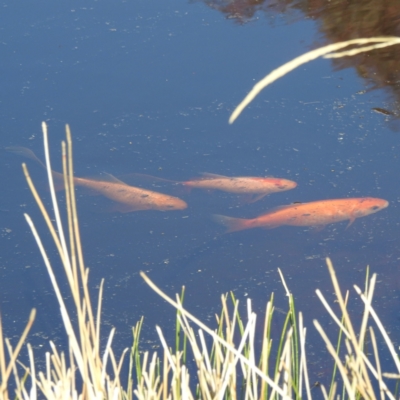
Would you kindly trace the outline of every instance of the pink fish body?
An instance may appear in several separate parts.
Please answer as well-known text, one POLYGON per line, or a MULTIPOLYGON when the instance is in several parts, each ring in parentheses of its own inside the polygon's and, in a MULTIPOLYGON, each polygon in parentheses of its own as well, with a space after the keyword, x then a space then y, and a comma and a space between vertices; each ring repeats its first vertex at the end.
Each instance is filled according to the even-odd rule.
POLYGON ((144 210, 156 210, 163 211, 182 210, 187 208, 187 203, 179 198, 161 193, 140 188, 128 185, 116 179, 113 181, 105 181, 74 177, 74 181, 75 185, 90 189, 116 202, 112 209, 113 211, 124 212, 128 212, 144 210))
POLYGON ((253 202, 259 200, 263 197, 269 194, 289 190, 295 188, 298 184, 293 181, 285 179, 269 177, 228 177, 214 174, 204 173, 203 177, 183 182, 180 183, 186 187, 210 190, 218 190, 238 194, 259 195, 252 199, 253 202))
POLYGON ((322 227, 329 224, 342 221, 349 220, 349 226, 358 218, 366 216, 377 212, 387 207, 390 204, 384 199, 365 197, 367 198, 351 198, 324 200, 307 203, 294 204, 277 208, 267 213, 253 219, 245 219, 222 216, 215 216, 216 221, 226 226, 230 232, 261 227, 259 228, 271 229, 282 225, 301 226, 317 226, 322 227))
MULTIPOLYGON (((128 185, 107 173, 108 180, 102 180, 74 177, 74 185, 84 187, 115 201, 112 211, 116 211, 124 213, 128 212, 144 210, 158 210, 162 211, 179 210, 187 209, 187 203, 179 198, 158 192, 148 190, 128 185)), ((8 147, 7 150, 31 159, 35 161, 46 168, 42 161, 29 149, 22 147, 8 147)), ((58 172, 52 171, 53 177, 59 189, 64 187, 64 179, 62 174, 58 172)))
POLYGON ((186 181, 178 181, 162 178, 155 177, 150 175, 137 173, 129 175, 138 178, 173 183, 177 185, 181 185, 189 189, 217 190, 242 195, 246 202, 254 202, 259 200, 269 194, 293 189, 297 186, 296 182, 287 179, 268 177, 254 177, 250 176, 230 177, 208 173, 203 173, 201 177, 186 181))

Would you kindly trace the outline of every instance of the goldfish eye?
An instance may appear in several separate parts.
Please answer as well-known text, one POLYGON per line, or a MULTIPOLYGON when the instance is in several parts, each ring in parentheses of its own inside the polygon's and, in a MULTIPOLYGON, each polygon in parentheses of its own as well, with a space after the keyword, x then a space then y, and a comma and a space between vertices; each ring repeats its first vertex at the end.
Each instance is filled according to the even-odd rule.
POLYGON ((369 209, 373 210, 379 210, 380 207, 378 206, 374 206, 369 209))

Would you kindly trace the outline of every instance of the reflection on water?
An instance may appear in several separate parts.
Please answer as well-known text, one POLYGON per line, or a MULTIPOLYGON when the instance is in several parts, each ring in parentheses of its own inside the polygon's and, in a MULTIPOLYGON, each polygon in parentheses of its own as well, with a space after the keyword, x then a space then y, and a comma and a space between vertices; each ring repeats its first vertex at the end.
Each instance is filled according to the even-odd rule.
MULTIPOLYGON (((261 319, 271 292, 276 294, 277 306, 286 310, 286 298, 276 268, 281 268, 309 329, 310 361, 318 363, 325 350, 312 327, 312 319, 329 320, 315 294, 316 287, 330 295, 332 291, 324 260, 331 256, 344 289, 352 289, 353 282, 363 287, 366 264, 378 275, 375 307, 394 337, 398 337, 400 196, 398 184, 399 164, 398 138, 383 122, 398 111, 387 104, 381 91, 368 91, 352 69, 332 71, 332 61, 320 60, 283 78, 255 101, 237 123, 228 126, 229 115, 251 80, 260 78, 272 69, 306 51, 316 41, 313 20, 324 35, 320 42, 338 41, 354 37, 396 33, 395 11, 398 6, 387 2, 373 23, 367 2, 345 6, 335 0, 325 4, 293 2, 213 2, 214 7, 239 5, 229 14, 245 20, 259 11, 290 13, 302 18, 297 24, 272 26, 262 21, 238 25, 200 3, 153 1, 112 3, 86 1, 84 6, 66 11, 50 0, 45 8, 31 9, 19 26, 22 9, 10 2, 1 50, 5 51, 2 77, 7 90, 1 103, 0 146, 26 146, 42 157, 40 121, 48 121, 54 170, 61 171, 59 146, 66 122, 71 123, 74 140, 74 166, 77 177, 95 177, 105 171, 118 177, 136 172, 185 183, 205 172, 228 176, 276 176, 298 183, 294 190, 276 192, 252 203, 242 204, 233 192, 194 190, 189 193, 177 193, 178 185, 146 184, 143 188, 182 198, 189 208, 172 212, 146 211, 123 214, 98 212, 104 199, 100 196, 88 196, 76 188, 83 246, 94 297, 101 278, 105 278, 104 325, 117 327, 116 352, 132 343, 130 327, 144 314, 146 340, 156 340, 154 324, 169 328, 175 323, 175 312, 146 287, 138 275, 142 269, 172 297, 185 284, 187 308, 212 325, 215 313, 220 311, 220 294, 233 290, 240 300, 251 298, 261 319), (382 198, 390 202, 387 209, 357 220, 346 230, 347 222, 334 223, 317 233, 303 227, 284 226, 271 230, 254 229, 227 235, 211 218, 212 213, 251 219, 281 205, 319 200, 364 197, 382 198), (367 22, 381 31, 366 31, 367 22), (261 53, 258 43, 268 47, 266 54, 261 53), (354 22, 347 26, 339 20, 354 22)), ((66 340, 50 283, 37 249, 21 213, 28 212, 35 221, 60 279, 64 279, 50 238, 23 179, 18 158, 3 151, 0 166, 1 207, 0 218, 0 305, 7 337, 20 333, 32 305, 39 309, 31 340, 35 348, 47 350, 48 337, 61 345, 66 340)), ((337 68, 353 66, 376 87, 384 85, 395 94, 397 90, 396 46, 353 58, 334 61, 337 68)), ((50 203, 43 170, 35 164, 29 166, 46 205, 50 203)), ((354 302, 351 309, 357 313, 358 305, 354 302)), ((276 334, 282 321, 277 318, 276 334)))
MULTIPOLYGON (((346 0, 335 0, 329 1, 317 0, 203 0, 207 5, 224 13, 229 19, 233 19, 243 24, 252 20, 259 11, 267 15, 275 13, 280 13, 292 15, 294 11, 302 14, 304 18, 309 18, 316 21, 321 36, 318 40, 318 46, 344 41, 356 38, 364 38, 384 36, 400 36, 400 3, 396 0, 391 0, 384 2, 376 0, 350 2, 346 0)), ((384 109, 384 114, 400 117, 400 69, 399 46, 396 46, 357 55, 333 60, 334 68, 338 70, 353 67, 366 82, 369 89, 387 88, 390 98, 388 106, 389 110, 384 109)))

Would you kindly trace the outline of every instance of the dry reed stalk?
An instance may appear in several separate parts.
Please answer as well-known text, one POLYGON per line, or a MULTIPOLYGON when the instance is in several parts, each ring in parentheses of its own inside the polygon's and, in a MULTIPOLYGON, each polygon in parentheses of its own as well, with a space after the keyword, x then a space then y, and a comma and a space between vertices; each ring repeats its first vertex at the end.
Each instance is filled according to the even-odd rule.
POLYGON ((261 80, 255 84, 253 88, 235 109, 228 120, 231 125, 238 117, 247 105, 266 87, 278 79, 300 66, 304 64, 320 57, 329 58, 336 58, 355 55, 360 53, 393 45, 400 44, 400 37, 374 37, 370 38, 360 38, 331 44, 308 52, 284 64, 271 72, 261 80), (337 51, 341 49, 353 45, 362 45, 379 42, 376 44, 362 47, 341 52, 337 51))
MULTIPOLYGON (((268 301, 266 308, 264 324, 264 328, 262 340, 262 345, 261 356, 260 369, 265 373, 267 373, 268 367, 269 356, 272 344, 272 340, 269 338, 270 326, 270 322, 272 317, 273 311, 272 301, 268 301)), ((264 379, 261 382, 260 394, 260 398, 264 400, 267 396, 267 383, 264 379)))
POLYGON ((8 382, 11 374, 14 370, 14 376, 17 380, 19 376, 15 374, 16 369, 16 364, 17 358, 22 347, 26 339, 35 319, 36 314, 36 310, 32 309, 25 328, 14 350, 12 348, 10 341, 7 339, 4 340, 2 330, 1 314, 0 317, 0 377, 1 381, 0 388, 0 399, 9 400, 8 389, 8 382), (6 353, 4 349, 4 343, 5 341, 9 356, 8 364, 6 358, 6 353))
POLYGON ((300 349, 301 353, 300 362, 299 381, 300 379, 299 386, 299 393, 302 394, 302 388, 303 376, 304 379, 306 390, 308 400, 312 400, 311 390, 310 387, 308 373, 306 354, 305 348, 306 340, 306 329, 303 325, 303 317, 301 311, 299 314, 299 327, 300 349))
POLYGON ((59 354, 52 343, 52 354, 46 357, 46 374, 39 373, 37 377, 31 366, 30 372, 33 384, 34 392, 37 386, 49 399, 59 397, 61 387, 74 398, 79 395, 75 377, 75 366, 77 367, 83 383, 80 395, 90 399, 102 397, 113 398, 121 398, 123 391, 119 377, 127 349, 122 353, 121 358, 117 361, 111 347, 115 329, 111 330, 102 358, 100 354, 100 316, 103 280, 100 286, 96 317, 93 311, 89 294, 88 283, 89 272, 84 265, 76 207, 75 192, 73 183, 72 142, 69 127, 66 127, 67 144, 62 144, 64 183, 66 191, 67 217, 69 240, 68 246, 65 237, 60 212, 58 207, 51 168, 48 142, 47 125, 42 123, 47 173, 52 201, 56 228, 53 225, 48 213, 38 195, 25 165, 23 169, 29 186, 40 209, 59 253, 74 302, 78 322, 76 332, 72 325, 71 320, 48 257, 37 232, 29 216, 25 215, 41 253, 60 306, 61 314, 69 342, 69 365, 68 367, 63 353, 59 354), (115 378, 110 378, 106 369, 110 364, 115 378))
MULTIPOLYGON (((346 347, 345 364, 341 361, 337 352, 334 348, 324 331, 318 322, 314 320, 314 324, 324 340, 329 351, 333 357, 338 368, 345 386, 346 393, 349 399, 355 399, 360 396, 366 399, 374 399, 377 397, 374 390, 371 379, 371 374, 375 379, 379 386, 379 395, 383 400, 386 395, 389 399, 394 400, 394 396, 389 390, 383 379, 379 358, 375 334, 371 326, 369 329, 370 339, 372 344, 376 367, 374 367, 371 361, 365 353, 364 348, 369 316, 371 315, 375 321, 391 353, 396 367, 399 368, 399 360, 393 345, 375 312, 371 305, 376 281, 376 274, 373 274, 367 285, 367 290, 365 294, 356 285, 354 287, 364 304, 364 311, 358 335, 356 334, 347 311, 346 303, 341 294, 331 260, 327 258, 327 264, 335 291, 343 317, 344 323, 342 324, 324 298, 321 292, 317 291, 318 296, 327 310, 346 337, 345 342, 346 347)), ((327 398, 325 389, 323 397, 327 398)))
MULTIPOLYGON (((266 381, 271 386, 274 391, 280 395, 284 399, 291 399, 282 388, 268 376, 261 371, 256 365, 241 354, 241 351, 244 346, 244 340, 237 349, 231 345, 225 340, 221 338, 218 334, 213 331, 182 307, 180 303, 173 300, 160 290, 147 276, 144 272, 141 272, 141 276, 150 287, 165 300, 176 308, 182 316, 182 326, 186 329, 184 333, 189 332, 189 319, 210 335, 213 339, 214 343, 218 343, 224 347, 226 351, 231 352, 235 357, 235 362, 228 367, 228 370, 232 369, 239 359, 245 366, 249 368, 260 378, 266 381)), ((248 336, 252 323, 248 323, 246 327, 244 336, 248 336)), ((192 344, 194 348, 198 347, 192 337, 193 342, 192 344)), ((286 343, 285 346, 289 346, 286 343)))

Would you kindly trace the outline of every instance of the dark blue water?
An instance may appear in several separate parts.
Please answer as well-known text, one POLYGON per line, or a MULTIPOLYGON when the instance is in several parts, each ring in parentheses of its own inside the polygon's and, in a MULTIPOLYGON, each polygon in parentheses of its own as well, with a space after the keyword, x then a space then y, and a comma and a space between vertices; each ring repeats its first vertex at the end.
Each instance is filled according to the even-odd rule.
MULTIPOLYGON (((352 66, 321 59, 303 66, 266 89, 231 126, 227 122, 230 114, 256 81, 281 64, 331 39, 323 35, 320 24, 298 12, 294 22, 288 13, 262 13, 243 24, 202 3, 155 1, 101 3, 96 1, 69 2, 3 3, 0 46, 2 91, 0 99, 0 146, 27 146, 43 159, 41 121, 48 122, 54 168, 60 170, 60 142, 64 137, 64 124, 69 123, 73 132, 75 175, 93 177, 105 172, 118 176, 137 172, 183 181, 207 172, 228 175, 275 176, 297 181, 297 189, 272 195, 256 203, 241 207, 234 195, 198 191, 179 194, 173 185, 144 183, 145 187, 182 197, 189 205, 188 210, 172 212, 145 211, 126 214, 104 212, 105 200, 77 191, 84 252, 94 296, 101 278, 105 277, 104 312, 104 333, 117 326, 116 351, 131 344, 130 327, 145 314, 145 337, 156 344, 154 325, 159 323, 170 336, 176 314, 143 283, 138 273, 143 270, 172 297, 185 284, 187 308, 212 325, 221 294, 232 290, 242 302, 251 297, 261 320, 270 292, 275 292, 278 306, 286 310, 286 299, 276 268, 281 268, 309 327, 310 349, 316 363, 321 362, 322 378, 314 371, 313 380, 329 379, 325 351, 312 326, 312 319, 329 320, 314 293, 318 287, 334 300, 324 257, 331 256, 344 291, 355 283, 362 287, 367 264, 380 275, 375 297, 377 310, 395 340, 398 333, 399 193, 399 137, 396 118, 372 111, 373 107, 392 109, 396 99, 390 88, 371 90, 373 83, 352 66), (294 227, 227 233, 209 217, 213 213, 252 218, 275 206, 324 199, 364 196, 379 197, 391 202, 388 209, 359 220, 346 230, 346 222, 330 225, 320 232, 294 227)), ((38 348, 48 349, 48 340, 66 344, 59 313, 47 273, 22 213, 28 212, 38 226, 60 279, 64 276, 51 240, 21 173, 21 158, 3 151, 0 172, 2 193, 0 205, 0 301, 5 335, 14 338, 20 333, 32 307, 38 308, 38 316, 29 340, 38 348)), ((27 162, 47 205, 50 201, 41 167, 27 162)), ((355 314, 361 310, 352 294, 355 314)), ((277 315, 277 328, 285 317, 277 315)))

